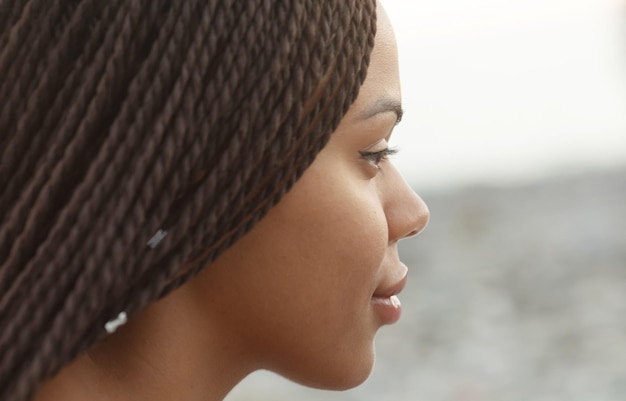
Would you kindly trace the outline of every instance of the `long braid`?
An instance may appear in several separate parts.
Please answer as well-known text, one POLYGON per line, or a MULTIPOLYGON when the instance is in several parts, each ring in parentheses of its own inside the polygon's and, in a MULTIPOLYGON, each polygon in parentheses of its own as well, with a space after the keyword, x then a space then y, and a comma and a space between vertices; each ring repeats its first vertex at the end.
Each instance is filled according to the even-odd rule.
MULTIPOLYGON (((178 222, 177 223, 177 229, 181 230, 181 232, 184 232, 186 229, 184 225, 182 223, 178 222), (184 228, 179 228, 182 226, 184 228)), ((210 131, 208 130, 206 131, 204 131, 204 135, 210 134, 210 131)), ((215 187, 213 187, 209 186, 209 187, 211 191, 215 190, 215 187)), ((227 95, 230 93, 227 91, 224 93, 227 95)), ((202 135, 202 130, 198 133, 201 135, 202 135)), ((210 226, 210 222, 204 222, 206 223, 210 226)), ((191 218, 191 220, 195 221, 195 218, 191 218)), ((174 236, 173 234, 172 236, 176 238, 175 234, 174 236)), ((160 249, 163 249, 163 247, 160 247, 160 249)), ((151 255, 153 255, 153 253, 148 254, 151 255)), ((143 265, 144 265, 144 263, 140 263, 143 265)), ((246 25, 245 23, 244 26, 246 25)), ((140 243, 139 246, 141 245, 140 243)))
MULTIPOLYGON (((200 220, 204 224, 189 226, 184 226, 184 230, 196 233, 191 229, 201 229, 219 224, 215 217, 226 216, 229 208, 236 208, 241 202, 241 198, 232 198, 238 189, 245 184, 246 176, 249 184, 253 185, 254 181, 250 182, 251 175, 258 166, 258 160, 262 160, 266 155, 253 149, 248 148, 251 154, 241 154, 241 150, 246 148, 245 140, 250 138, 245 136, 239 141, 231 140, 231 147, 224 150, 218 161, 212 167, 212 171, 222 171, 238 157, 245 157, 249 163, 243 168, 231 171, 231 175, 221 175, 221 187, 218 181, 218 174, 210 174, 207 180, 208 185, 200 189, 208 192, 197 191, 190 200, 190 204, 196 205, 189 210, 198 210, 198 215, 190 214, 189 219, 190 225, 199 220, 197 216, 208 215, 200 220), (208 209, 202 200, 207 194, 216 191, 218 196, 214 204, 208 209), (224 185, 224 181, 229 181, 229 186, 224 185)), ((244 116, 239 116, 241 121, 246 121, 254 127, 254 123, 261 127, 249 129, 262 129, 269 133, 277 132, 275 127, 267 128, 267 124, 271 124, 273 117, 278 113, 271 107, 276 101, 272 99, 272 95, 284 98, 285 92, 278 91, 262 81, 256 83, 259 88, 264 88, 265 90, 259 89, 256 94, 265 93, 262 97, 250 101, 266 105, 271 112, 255 113, 256 122, 250 122, 251 118, 244 116)), ((200 263, 196 269, 188 272, 184 275, 179 276, 177 282, 172 282, 162 291, 165 293, 188 279, 200 267, 200 263)), ((198 238, 198 244, 187 242, 183 244, 191 249, 203 249, 202 242, 208 239, 194 233, 190 238, 198 238)), ((276 35, 283 36, 290 36, 287 32, 277 32, 276 35)), ((222 223, 227 233, 230 228, 226 219, 226 224, 222 223)), ((282 71, 282 77, 289 77, 288 72, 282 71)), ((172 275, 165 270, 162 274, 166 277, 172 275)), ((169 262, 169 266, 176 266, 177 261, 169 262)), ((248 110, 255 112, 262 109, 253 108, 248 110)), ((272 62, 276 58, 269 58, 266 62, 272 62)), ((209 242, 215 239, 214 236, 208 238, 209 242)), ((286 51, 293 51, 298 49, 293 48, 286 51)), ((164 277, 163 281, 170 281, 164 277)), ((292 44, 291 40, 285 41, 292 44)), ((295 56, 295 51, 291 54, 295 56)), ((171 236, 176 238, 176 234, 171 236)))
MULTIPOLYGON (((38 202, 30 213, 30 218, 35 218, 39 215, 45 218, 46 214, 46 207, 49 211, 53 206, 49 200, 50 195, 46 196, 46 191, 64 191, 65 187, 72 184, 66 181, 71 177, 70 169, 76 169, 77 165, 82 165, 86 164, 80 159, 87 156, 81 153, 91 145, 97 142, 95 136, 88 136, 84 139, 80 134, 75 136, 74 140, 68 146, 65 152, 65 157, 56 165, 54 169, 57 173, 51 175, 51 179, 47 181, 45 186, 39 196, 38 202), (55 181, 58 182, 55 189, 55 181), (61 169, 65 168, 65 172, 61 169)), ((56 234, 53 232, 42 245, 35 258, 31 259, 32 264, 39 267, 30 270, 27 265, 22 274, 23 278, 26 274, 30 274, 29 278, 37 284, 41 286, 48 286, 47 290, 53 293, 63 294, 63 287, 58 283, 44 277, 40 279, 38 275, 44 274, 51 275, 68 272, 62 264, 59 268, 54 268, 54 265, 50 264, 51 252, 55 251, 57 247, 61 252, 65 246, 58 247, 59 243, 63 244, 64 232, 57 232, 56 234), (52 281, 55 285, 49 286, 52 281), (47 269, 43 267, 47 265, 47 269)), ((36 287, 28 290, 37 295, 31 302, 41 303, 40 308, 35 308, 27 303, 19 303, 21 310, 26 312, 8 315, 4 313, 4 307, 1 317, 8 320, 7 324, 2 326, 6 328, 0 341, 0 347, 8 347, 5 356, 2 360, 3 365, 6 363, 11 363, 12 356, 18 354, 20 348, 18 343, 25 342, 24 327, 20 325, 22 319, 27 317, 27 311, 35 311, 35 313, 42 313, 49 304, 42 301, 39 297, 41 293, 36 287), (17 339, 18 344, 11 341, 17 332, 20 334, 17 339)), ((76 228, 72 224, 75 220, 67 216, 69 210, 75 212, 85 210, 81 208, 68 209, 64 208, 60 220, 60 221, 69 227, 76 228)), ((118 13, 126 23, 127 29, 132 29, 136 24, 129 20, 134 16, 124 8, 120 6, 118 13)), ((107 109, 101 102, 107 100, 110 102, 115 99, 107 99, 103 96, 96 96, 91 104, 91 110, 107 109), (96 101, 101 98, 100 102, 96 101)), ((19 249, 20 243, 32 243, 32 240, 28 241, 30 237, 22 236, 14 243, 14 250, 19 249)), ((31 228, 28 232, 32 237, 37 232, 32 228, 39 228, 42 224, 38 222, 28 222, 31 228)), ((83 132, 87 135, 93 135, 93 131, 86 124, 83 118, 83 132)), ((112 42, 117 38, 123 40, 124 36, 117 36, 114 31, 109 35, 112 42)), ((12 263, 17 257, 7 260, 5 267, 11 271, 12 263)), ((108 59, 109 70, 115 70, 113 63, 115 59, 108 59)), ((22 285, 14 285, 14 288, 18 288, 23 291, 26 287, 22 285)), ((136 7, 135 15, 140 16, 142 10, 136 7)), ((13 256, 20 256, 26 252, 13 252, 13 256)), ((99 85, 108 89, 111 87, 99 81, 99 85)), ((69 260, 71 254, 65 253, 65 260, 69 260)), ((29 322, 37 323, 37 319, 29 319, 29 322)), ((118 90, 124 90, 123 86, 118 84, 118 90)), ((12 292, 10 291, 2 297, 5 298, 12 292)), ((77 18, 83 18, 77 12, 77 18)), ((117 59, 122 59, 124 55, 120 55, 117 59)), ((131 32, 125 37, 132 37, 131 32)), ((69 235, 69 240, 76 239, 69 235)), ((117 46, 120 50, 124 48, 123 46, 117 46)), ((103 47, 107 46, 106 40, 103 47)), ((13 264, 19 266, 21 263, 13 264)), ((60 302, 63 298, 58 298, 60 302)))
MULTIPOLYGON (((76 269, 70 269, 77 264, 74 263, 67 266, 70 260, 68 256, 74 257, 74 261, 80 263, 80 254, 74 256, 75 249, 71 248, 67 249, 67 245, 73 244, 78 247, 84 234, 78 231, 77 228, 82 227, 86 229, 90 228, 88 224, 80 224, 80 216, 83 216, 83 220, 88 221, 89 216, 91 209, 86 201, 84 197, 90 195, 100 195, 99 198, 104 200, 103 192, 101 187, 97 187, 93 194, 90 194, 85 191, 80 191, 76 192, 73 201, 82 206, 64 209, 67 211, 70 210, 79 213, 79 219, 73 220, 77 223, 72 225, 66 224, 67 229, 71 229, 67 242, 61 247, 56 250, 61 259, 59 260, 53 257, 54 254, 46 255, 32 261, 37 265, 38 260, 40 265, 46 264, 50 267, 58 266, 58 269, 50 268, 43 270, 44 277, 38 279, 35 283, 35 288, 30 291, 37 291, 41 285, 47 281, 45 275, 54 273, 56 271, 62 270, 65 277, 70 274, 76 269)), ((11 322, 16 329, 19 328, 20 336, 28 329, 29 325, 40 323, 38 319, 30 319, 21 326, 19 317, 23 316, 24 320, 27 317, 28 305, 21 304, 19 311, 23 313, 11 317, 11 322)), ((132 14, 134 13, 130 12, 125 19, 128 32, 127 39, 131 38, 133 35, 131 28, 137 26, 137 21, 131 21, 132 14)), ((58 230, 54 231, 49 238, 48 244, 58 243, 54 236, 57 235, 62 237, 66 231, 58 231, 63 230, 63 226, 57 226, 58 230)), ((55 286, 47 289, 52 297, 55 293, 63 293, 65 289, 58 281, 55 286)), ((100 155, 108 155, 110 156, 115 153, 115 146, 101 147, 100 155)), ((16 354, 19 349, 13 341, 11 337, 7 337, 5 342, 10 345, 10 349, 11 355, 16 354)), ((131 135, 125 136, 119 135, 108 137, 112 140, 124 138, 134 138, 137 136, 131 135)), ((108 161, 106 160, 101 163, 93 163, 94 170, 98 165, 108 166, 108 161)), ((45 310, 46 302, 46 298, 42 299, 38 299, 37 302, 44 302, 44 307, 37 310, 38 312, 45 310)), ((87 185, 91 185, 89 181, 94 181, 99 179, 87 176, 86 179, 87 185)), ((137 7, 134 14, 139 17, 142 11, 137 7)), ((63 222, 73 221, 70 218, 59 219, 63 222)), ((111 186, 115 184, 115 181, 108 179, 111 186)), ((107 272, 109 276, 115 272, 107 272)), ((176 19, 174 13, 173 16, 172 20, 176 19)), ((123 46, 117 46, 118 48, 123 49, 123 46)), ((66 284, 72 284, 71 280, 66 284)), ((0 348, 4 343, 0 342, 0 348)), ((145 32, 146 36, 150 32, 145 32)), ((83 275, 87 271, 82 271, 83 275)), ((124 55, 120 54, 121 59, 124 55)), ((50 250, 53 251, 51 244, 50 250)), ((125 13, 122 9, 121 13, 125 13)), ((167 34, 166 30, 163 34, 167 34)), ((154 7, 156 10, 158 7, 154 7)), ((86 188, 84 186, 80 188, 86 188)), ((39 270, 41 268, 33 270, 39 270)))
MULTIPOLYGON (((53 210, 58 214, 57 219, 70 228, 75 220, 74 216, 78 211, 82 212, 83 208, 73 209, 65 208, 57 212, 55 200, 59 198, 58 203, 64 202, 72 193, 66 189, 73 188, 84 176, 84 171, 75 171, 77 166, 85 165, 84 160, 94 155, 85 153, 85 149, 96 151, 99 138, 94 134, 95 130, 85 124, 84 117, 79 125, 70 120, 66 120, 67 124, 58 128, 59 136, 64 139, 68 136, 65 132, 74 130, 81 126, 77 135, 67 144, 65 149, 52 149, 54 164, 49 167, 52 171, 47 174, 44 179, 39 178, 47 172, 38 171, 34 181, 43 180, 44 185, 41 190, 35 193, 35 200, 26 211, 28 219, 23 225, 27 230, 21 232, 13 242, 10 256, 5 262, 3 273, 17 269, 24 264, 23 258, 28 256, 31 251, 26 247, 41 243, 40 238, 48 238, 41 245, 37 255, 44 265, 50 260, 51 253, 68 233, 64 231, 51 231, 49 236, 46 227, 52 230, 55 221, 50 221, 46 226, 44 222, 53 210)), ((93 101, 89 106, 92 110, 102 108, 102 96, 92 97, 93 101)), ((119 12, 125 19, 129 18, 123 7, 119 12)), ((13 211, 11 218, 21 213, 13 211)), ((2 227, 0 234, 10 224, 2 227)), ((99 80, 97 85, 106 86, 99 80)), ((115 35, 110 35, 112 40, 115 35)), ((83 18, 80 14, 77 18, 83 18)), ((107 45, 106 40, 103 47, 107 45)), ((22 207, 21 212, 26 208, 22 207)))
POLYGON ((0 184, 0 328, 0 399, 25 400, 31 397, 40 383, 105 335, 104 323, 123 310, 131 315, 184 283, 246 233, 287 192, 320 151, 355 98, 366 73, 375 31, 375 0, 227 1, 95 1, 0 1, 0 66, 0 70, 14 78, 0 83, 0 184), (150 244, 156 232, 168 233, 159 243, 150 244), (33 20, 44 28, 40 31, 33 29, 33 20))
MULTIPOLYGON (((13 140, 9 149, 5 153, 8 157, 3 157, 0 172, 6 179, 3 184, 5 191, 0 194, 0 217, 5 223, 0 228, 0 264, 8 258, 9 247, 13 243, 6 238, 13 238, 23 230, 27 215, 32 208, 38 194, 49 178, 53 167, 63 155, 64 150, 72 137, 73 130, 77 127, 91 98, 95 92, 97 81, 92 77, 100 75, 104 67, 102 50, 97 57, 95 53, 102 43, 102 36, 106 27, 102 21, 111 16, 111 11, 119 6, 116 1, 111 1, 102 19, 98 21, 86 46, 73 71, 63 83, 63 87, 58 96, 51 105, 42 106, 48 110, 39 131, 49 133, 48 135, 35 135, 34 127, 22 124, 23 129, 16 131, 14 135, 3 135, 13 140), (9 155, 18 155, 17 160, 20 164, 15 166, 9 163, 9 155), (66 127, 62 134, 58 132, 58 125, 66 127), (25 152, 18 147, 27 147, 25 152), (70 102, 74 105, 67 110, 70 102), (34 179, 28 179, 36 173, 34 179)), ((39 97, 38 92, 51 91, 46 85, 41 85, 34 96, 39 97)), ((0 279, 0 295, 6 291, 0 279)), ((57 75, 51 75, 48 80, 59 79, 57 75)), ((24 121, 28 121, 29 112, 24 117, 24 121)), ((8 274, 5 269, 0 274, 8 274)))

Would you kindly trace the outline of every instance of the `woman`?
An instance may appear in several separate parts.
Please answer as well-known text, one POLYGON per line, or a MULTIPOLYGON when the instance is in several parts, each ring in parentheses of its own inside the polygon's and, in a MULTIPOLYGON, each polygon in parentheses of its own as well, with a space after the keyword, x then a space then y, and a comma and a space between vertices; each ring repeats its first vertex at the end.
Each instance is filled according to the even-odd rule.
POLYGON ((305 385, 340 390, 358 385, 368 376, 374 361, 373 339, 378 327, 397 321, 401 309, 397 296, 405 283, 407 268, 398 259, 397 242, 422 230, 428 219, 427 208, 388 161, 390 134, 402 115, 394 32, 380 4, 370 1, 107 1, 31 1, 1 2, 0 70, 2 74, 0 129, 0 183, 2 187, 0 241, 0 400, 74 400, 201 399, 220 400, 246 375, 258 369, 270 369, 305 385))

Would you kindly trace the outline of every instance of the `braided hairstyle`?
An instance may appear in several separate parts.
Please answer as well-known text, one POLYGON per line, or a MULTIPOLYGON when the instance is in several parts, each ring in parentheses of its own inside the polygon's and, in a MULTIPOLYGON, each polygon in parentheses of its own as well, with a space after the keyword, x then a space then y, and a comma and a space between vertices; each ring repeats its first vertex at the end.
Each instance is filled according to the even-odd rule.
POLYGON ((0 0, 0 281, 0 400, 28 400, 43 382, 105 335, 105 323, 124 311, 130 316, 185 282, 246 233, 285 194, 322 149, 355 98, 365 77, 375 33, 375 0, 0 0))

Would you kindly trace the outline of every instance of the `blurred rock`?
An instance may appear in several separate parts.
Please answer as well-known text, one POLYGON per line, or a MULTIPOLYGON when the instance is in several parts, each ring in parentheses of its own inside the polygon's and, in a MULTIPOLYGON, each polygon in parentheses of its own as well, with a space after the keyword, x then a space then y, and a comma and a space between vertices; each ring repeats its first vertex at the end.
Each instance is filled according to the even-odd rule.
POLYGON ((339 393, 306 389, 266 372, 257 373, 248 378, 228 397, 229 401, 287 400, 400 401, 621 401, 626 399, 626 170, 551 180, 522 187, 502 188, 470 188, 443 194, 422 194, 431 209, 431 223, 423 234, 401 244, 401 257, 410 268, 410 281, 402 295, 403 317, 395 326, 383 328, 377 339, 378 362, 371 378, 359 388, 339 393))

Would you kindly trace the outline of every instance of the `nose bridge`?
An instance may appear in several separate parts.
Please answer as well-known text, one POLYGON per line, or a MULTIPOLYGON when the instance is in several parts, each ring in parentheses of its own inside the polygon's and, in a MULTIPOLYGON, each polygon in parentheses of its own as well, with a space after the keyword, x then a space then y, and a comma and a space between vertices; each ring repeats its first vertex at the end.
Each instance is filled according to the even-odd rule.
POLYGON ((430 215, 427 205, 415 191, 408 184, 395 167, 389 169, 388 185, 384 188, 385 206, 385 212, 388 225, 390 242, 397 241, 404 238, 419 234, 427 225, 430 215))

